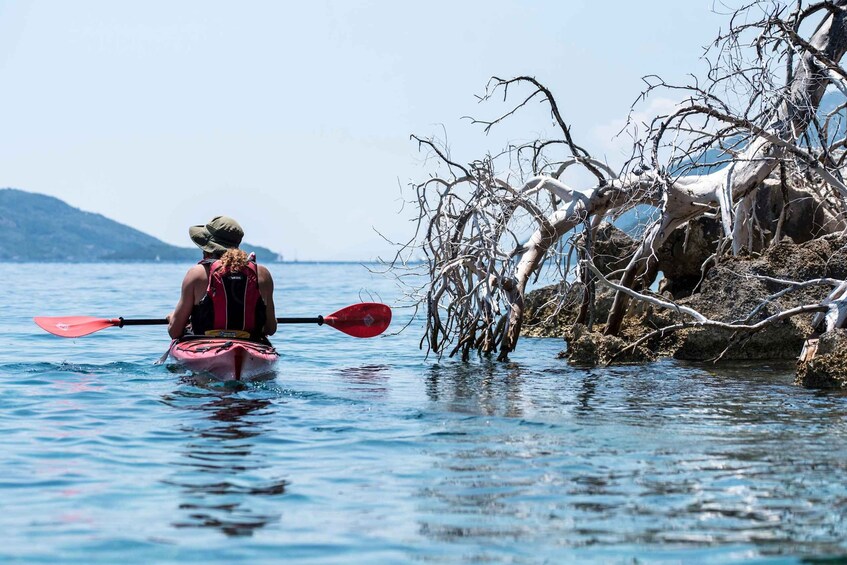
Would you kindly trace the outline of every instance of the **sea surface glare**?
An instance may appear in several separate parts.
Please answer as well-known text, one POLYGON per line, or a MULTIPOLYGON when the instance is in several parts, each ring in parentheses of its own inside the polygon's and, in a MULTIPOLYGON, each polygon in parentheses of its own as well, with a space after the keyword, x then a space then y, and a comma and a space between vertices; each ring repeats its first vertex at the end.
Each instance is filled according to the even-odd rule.
MULTIPOLYGON (((403 333, 361 341, 324 326, 283 326, 274 340, 282 355, 275 380, 238 387, 200 384, 177 367, 153 365, 169 344, 164 326, 112 328, 73 341, 48 335, 31 322, 34 315, 164 317, 174 305, 187 264, 6 264, 2 298, 0 429, 0 562, 53 563, 463 563, 663 563, 797 562, 811 556, 847 556, 847 396, 806 390, 792 384, 792 367, 756 363, 728 368, 664 361, 648 365, 585 370, 573 368, 555 357, 564 344, 558 339, 523 339, 510 363, 426 359, 418 347, 421 333, 417 320, 403 333)), ((399 294, 392 279, 373 275, 357 264, 269 264, 275 279, 278 316, 317 316, 364 299, 394 304, 399 294)), ((391 333, 410 321, 410 310, 396 309, 391 333)))

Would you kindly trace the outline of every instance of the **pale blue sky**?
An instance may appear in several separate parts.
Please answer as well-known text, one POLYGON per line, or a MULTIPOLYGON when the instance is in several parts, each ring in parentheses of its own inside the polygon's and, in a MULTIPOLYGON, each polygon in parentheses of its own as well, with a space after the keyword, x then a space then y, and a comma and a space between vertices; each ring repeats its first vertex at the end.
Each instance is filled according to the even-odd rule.
POLYGON ((431 135, 446 127, 456 159, 468 160, 498 147, 503 136, 519 140, 552 129, 545 113, 535 109, 521 114, 496 137, 484 138, 479 129, 460 119, 462 115, 493 116, 497 108, 477 105, 475 98, 491 75, 532 74, 552 88, 577 140, 617 166, 619 161, 611 138, 642 86, 641 76, 655 72, 674 80, 700 68, 701 49, 727 21, 712 12, 712 0, 578 1, 347 1, 281 2, 148 1, 0 2, 0 185, 58 196, 77 208, 101 213, 175 244, 188 246, 187 227, 225 213, 243 224, 248 241, 275 249, 290 259, 368 259, 391 252, 372 227, 400 240, 410 233, 409 210, 400 213, 401 186, 428 173, 408 134, 431 135))

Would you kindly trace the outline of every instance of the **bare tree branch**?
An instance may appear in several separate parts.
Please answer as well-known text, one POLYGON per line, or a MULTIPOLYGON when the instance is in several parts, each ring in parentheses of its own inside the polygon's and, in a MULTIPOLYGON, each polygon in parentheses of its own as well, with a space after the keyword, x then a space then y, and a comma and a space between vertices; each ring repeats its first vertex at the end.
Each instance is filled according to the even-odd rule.
MULTIPOLYGON (((534 77, 492 78, 479 100, 484 103, 500 94, 507 105, 517 90, 516 102, 494 119, 471 119, 487 133, 534 101, 546 103, 562 137, 532 140, 460 165, 436 140, 412 136, 422 150, 433 156, 442 173, 414 185, 419 238, 404 247, 424 253, 427 284, 419 299, 427 308, 427 328, 421 345, 438 354, 495 353, 503 360, 516 346, 523 321, 526 285, 548 265, 564 279, 580 276, 587 288, 580 319, 593 318, 593 294, 588 290, 595 280, 617 291, 603 332, 618 335, 632 299, 668 308, 666 301, 641 292, 656 278, 659 249, 675 230, 708 213, 720 217, 724 240, 713 260, 727 250, 737 255, 753 250, 754 240, 768 245, 781 239, 787 217, 802 204, 798 197, 788 198, 789 193, 812 199, 825 219, 820 229, 831 233, 847 228, 847 189, 840 169, 847 153, 847 102, 819 116, 821 101, 828 87, 847 92, 847 73, 840 62, 847 49, 847 0, 824 1, 804 7, 798 2, 758 0, 730 13, 729 24, 705 52, 706 77, 691 76, 690 84, 673 84, 651 74, 638 102, 661 90, 680 100, 674 109, 645 123, 635 123, 631 112, 626 129, 632 140, 632 153, 619 169, 598 159, 577 143, 551 90, 534 77), (593 268, 594 231, 603 219, 616 217, 640 205, 652 206, 658 214, 644 231, 622 272, 613 279, 593 268), (597 180, 591 187, 571 187, 560 178, 572 165, 580 165, 597 180), (782 208, 777 222, 765 228, 757 215, 757 207, 772 200, 782 208), (804 38, 798 30, 809 18, 821 18, 811 37, 804 38), (582 260, 577 273, 571 270, 570 257, 575 245, 582 260), (578 231, 585 237, 564 237, 578 231)), ((826 302, 772 315, 771 320, 841 307, 841 294, 826 302)), ((715 322, 689 312, 695 323, 749 332, 763 324, 715 322)), ((841 314, 833 314, 833 321, 843 323, 841 314)), ((813 282, 800 280, 794 289, 813 282)))

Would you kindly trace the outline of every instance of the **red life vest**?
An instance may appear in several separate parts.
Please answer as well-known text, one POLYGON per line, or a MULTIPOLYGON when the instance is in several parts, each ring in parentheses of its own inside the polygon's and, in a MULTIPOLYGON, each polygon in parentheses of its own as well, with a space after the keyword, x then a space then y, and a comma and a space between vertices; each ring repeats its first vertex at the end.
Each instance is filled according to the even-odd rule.
POLYGON ((258 271, 255 261, 249 261, 239 271, 227 271, 220 260, 203 260, 200 264, 209 265, 209 280, 205 295, 192 311, 191 321, 193 334, 205 334, 211 331, 222 330, 243 331, 248 333, 255 339, 261 338, 265 322, 265 305, 259 291, 258 278, 258 271))

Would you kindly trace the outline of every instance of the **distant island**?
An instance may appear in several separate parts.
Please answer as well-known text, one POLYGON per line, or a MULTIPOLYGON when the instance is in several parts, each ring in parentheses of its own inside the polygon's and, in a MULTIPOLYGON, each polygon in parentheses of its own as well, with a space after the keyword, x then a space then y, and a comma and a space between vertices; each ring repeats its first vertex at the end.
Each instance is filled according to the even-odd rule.
MULTIPOLYGON (((152 236, 96 213, 86 212, 69 205, 58 198, 11 188, 0 189, 0 228, 4 236, 0 239, 0 262, 147 262, 151 261, 182 262, 197 261, 201 254, 197 248, 172 246, 152 236)), ((244 243, 241 248, 249 252, 255 252, 259 260, 266 263, 282 261, 282 256, 269 249, 244 243)))

